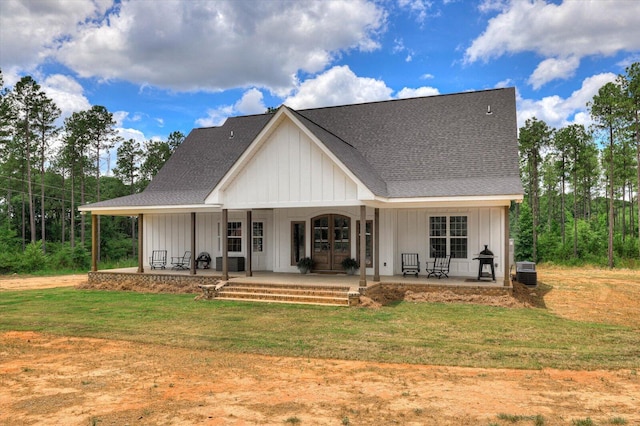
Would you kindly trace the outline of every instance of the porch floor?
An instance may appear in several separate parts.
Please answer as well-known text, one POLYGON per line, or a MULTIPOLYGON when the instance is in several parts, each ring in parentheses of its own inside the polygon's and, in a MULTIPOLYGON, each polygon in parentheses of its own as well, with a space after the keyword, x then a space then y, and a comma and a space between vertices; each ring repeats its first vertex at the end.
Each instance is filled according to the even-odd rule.
MULTIPOLYGON (((281 273, 261 271, 254 271, 252 277, 247 277, 245 272, 235 272, 229 273, 229 282, 238 283, 295 285, 302 286, 350 287, 353 291, 358 291, 360 275, 313 273, 304 274, 296 273, 281 273)), ((367 288, 383 284, 417 285, 447 287, 479 287, 492 288, 505 286, 501 278, 495 282, 487 280, 478 281, 473 278, 452 276, 448 278, 443 278, 420 276, 416 277, 399 275, 389 276, 381 276, 379 281, 373 281, 373 276, 367 275, 367 288)), ((184 277, 191 276, 189 270, 155 269, 153 270, 146 268, 144 274, 171 275, 184 277)), ((214 269, 197 269, 195 277, 221 277, 221 272, 214 269)), ((136 267, 97 271, 101 273, 138 274, 136 267)))

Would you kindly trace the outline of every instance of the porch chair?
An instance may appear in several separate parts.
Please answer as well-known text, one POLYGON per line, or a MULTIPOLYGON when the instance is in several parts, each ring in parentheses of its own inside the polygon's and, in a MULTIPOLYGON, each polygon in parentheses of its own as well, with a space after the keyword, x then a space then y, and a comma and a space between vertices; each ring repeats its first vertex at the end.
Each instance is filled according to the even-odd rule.
POLYGON ((436 276, 440 279, 443 275, 448 278, 451 256, 447 255, 444 257, 436 257, 431 268, 429 266, 431 262, 427 262, 426 272, 428 272, 427 278, 432 276, 436 276))
POLYGON ((149 259, 149 264, 152 269, 165 269, 167 256, 167 250, 153 250, 152 255, 149 259))
POLYGON ((401 260, 403 277, 405 277, 407 273, 413 273, 417 278, 420 271, 420 264, 419 257, 418 253, 401 253, 401 260))
POLYGON ((177 270, 184 270, 189 269, 191 260, 191 251, 185 251, 182 257, 172 257, 171 259, 172 269, 177 270))

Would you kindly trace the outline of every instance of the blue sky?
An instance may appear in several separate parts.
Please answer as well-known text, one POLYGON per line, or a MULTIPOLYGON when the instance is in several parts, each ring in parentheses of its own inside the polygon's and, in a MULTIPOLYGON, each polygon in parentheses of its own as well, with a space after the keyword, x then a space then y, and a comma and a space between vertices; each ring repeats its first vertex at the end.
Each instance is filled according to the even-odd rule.
POLYGON ((229 116, 260 113, 284 103, 297 109, 514 86, 517 90, 518 126, 534 115, 556 128, 573 122, 590 124, 586 104, 603 84, 613 80, 627 65, 640 60, 640 0, 555 1, 457 0, 351 0, 295 1, 291 0, 123 1, 101 0, 1 0, 0 5, 0 63, 6 86, 12 86, 22 75, 31 74, 63 111, 63 116, 101 104, 114 114, 121 136, 139 140, 164 139, 175 129, 187 134, 194 127, 219 125, 229 116))

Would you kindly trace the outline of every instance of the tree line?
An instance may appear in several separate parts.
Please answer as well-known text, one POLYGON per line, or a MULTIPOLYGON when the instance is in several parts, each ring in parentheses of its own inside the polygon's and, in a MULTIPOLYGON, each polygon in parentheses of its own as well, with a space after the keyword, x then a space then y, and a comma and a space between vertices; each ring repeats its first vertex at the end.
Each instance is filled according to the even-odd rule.
POLYGON ((593 124, 588 128, 580 124, 573 124, 557 129, 549 127, 544 121, 533 118, 526 120, 525 125, 519 129, 519 146, 521 175, 525 191, 525 201, 512 209, 517 258, 535 261, 554 261, 564 263, 590 263, 610 266, 638 266, 640 257, 640 205, 638 201, 638 185, 640 178, 640 63, 633 63, 614 81, 604 85, 587 105, 593 124))
MULTIPOLYGON (((181 132, 172 132, 166 140, 151 140, 141 143, 132 139, 124 140, 118 136, 113 115, 103 105, 72 113, 60 123, 61 110, 31 76, 25 76, 11 88, 6 87, 0 69, 0 273, 26 271, 47 268, 87 268, 91 242, 87 235, 91 218, 77 213, 78 205, 141 192, 185 138, 181 132), (116 148, 116 166, 111 169, 109 157, 116 148)), ((556 130, 537 118, 528 119, 519 131, 520 170, 525 193, 524 203, 512 205, 511 232, 514 239, 517 260, 550 261, 573 264, 584 263, 613 266, 637 266, 640 255, 640 204, 638 198, 640 151, 640 63, 633 63, 613 82, 605 84, 587 105, 593 124, 590 128, 575 123, 556 130)), ((136 259, 136 218, 104 216, 98 219, 98 229, 101 234, 98 256, 103 260, 136 259)))
MULTIPOLYGON (((184 135, 177 131, 171 133, 166 141, 152 140, 141 143, 133 139, 125 140, 118 136, 113 115, 103 106, 96 105, 86 110, 73 113, 60 124, 61 110, 45 92, 32 76, 25 76, 11 88, 5 87, 3 75, 0 69, 0 272, 29 271, 36 269, 66 267, 86 267, 91 243, 86 235, 91 219, 76 211, 79 205, 136 193, 144 188, 184 139, 184 135), (115 167, 110 168, 110 154, 117 146, 115 167)), ((98 230, 102 233, 101 244, 97 249, 99 259, 117 260, 136 257, 136 218, 98 217, 98 230)))

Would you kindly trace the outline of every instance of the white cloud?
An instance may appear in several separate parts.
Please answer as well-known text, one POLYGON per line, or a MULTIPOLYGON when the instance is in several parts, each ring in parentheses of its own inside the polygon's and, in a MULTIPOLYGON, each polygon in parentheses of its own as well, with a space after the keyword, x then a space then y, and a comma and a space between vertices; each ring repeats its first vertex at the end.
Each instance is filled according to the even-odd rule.
POLYGON ((42 89, 54 102, 62 111, 61 120, 69 116, 74 112, 90 109, 91 105, 89 101, 85 96, 83 87, 75 80, 69 76, 58 74, 53 74, 45 78, 41 85, 42 89))
POLYGON ((530 78, 530 83, 535 87, 539 87, 547 82, 557 78, 566 78, 572 74, 578 66, 581 58, 594 55, 612 55, 622 51, 635 51, 640 49, 640 2, 623 0, 605 1, 566 1, 558 5, 541 1, 515 1, 507 2, 489 0, 484 2, 479 6, 481 11, 501 10, 499 14, 490 20, 486 29, 479 37, 475 39, 465 53, 465 62, 472 63, 480 60, 485 61, 505 55, 526 52, 533 52, 547 59, 542 62, 530 78))
POLYGON ((434 74, 426 73, 421 76, 420 75, 420 79, 426 80, 435 78, 434 74))
POLYGON ((574 56, 559 59, 553 58, 548 58, 540 63, 529 78, 528 83, 536 90, 548 82, 557 79, 567 79, 573 77, 580 64, 580 60, 574 56))
POLYGON ((350 50, 371 51, 379 48, 378 35, 385 27, 387 15, 383 8, 375 2, 363 0, 293 2, 284 0, 247 2, 233 1, 190 1, 167 0, 153 3, 137 1, 119 3, 108 17, 99 22, 83 23, 61 43, 55 57, 83 77, 96 77, 102 79, 122 79, 143 85, 147 84, 175 90, 222 90, 227 88, 252 86, 261 87, 280 93, 294 86, 298 72, 315 73, 322 71, 337 57, 350 50))
POLYGON ((257 88, 253 88, 246 91, 238 101, 232 105, 224 105, 217 108, 207 110, 207 116, 196 120, 196 125, 203 127, 221 126, 228 117, 236 115, 241 115, 260 114, 266 112, 267 108, 263 102, 263 94, 257 88))
POLYGON ((108 7, 112 4, 111 0, 42 1, 10 0, 3 0, 0 4, 0 40, 2 40, 2 55, 0 55, 0 65, 3 69, 19 66, 23 69, 30 71, 48 56, 55 53, 56 48, 70 37, 75 36, 78 23, 93 20, 103 16, 108 7))
POLYGON ((576 123, 588 125, 591 121, 587 109, 587 104, 604 84, 616 80, 616 75, 612 73, 603 73, 586 78, 579 89, 573 92, 569 97, 565 99, 557 95, 545 97, 539 100, 527 99, 522 98, 518 92, 517 97, 517 103, 518 127, 522 127, 527 119, 535 117, 546 122, 549 126, 557 128, 563 127, 569 124, 576 123))
POLYGON ((383 81, 370 78, 356 76, 348 66, 336 66, 312 79, 308 79, 301 84, 295 94, 285 99, 283 103, 294 109, 302 109, 358 103, 377 101, 391 99, 392 90, 383 81))
POLYGON ((428 16, 428 12, 432 6, 432 1, 424 0, 398 0, 398 3, 401 8, 409 9, 412 13, 416 15, 416 20, 419 22, 423 22, 428 16))
POLYGON ((432 96, 440 94, 439 90, 436 88, 424 86, 415 89, 406 87, 402 89, 397 93, 395 97, 399 99, 407 98, 418 97, 432 96))
POLYGON ((479 4, 478 9, 483 13, 487 13, 504 10, 508 4, 508 0, 484 0, 479 4))
POLYGON ((504 88, 513 85, 513 80, 509 78, 506 79, 501 81, 500 81, 494 85, 494 88, 504 88))
POLYGON ((125 140, 133 139, 142 144, 147 140, 143 132, 137 129, 132 128, 116 127, 115 129, 118 135, 125 140))
POLYGON ((264 104, 263 99, 263 94, 258 89, 252 88, 243 94, 242 98, 235 104, 235 109, 240 113, 245 115, 256 114, 264 113, 267 108, 264 104))
POLYGON ((227 105, 225 106, 221 106, 217 108, 207 110, 207 116, 197 119, 195 122, 198 127, 208 127, 221 126, 225 122, 228 117, 232 116, 235 112, 233 106, 227 105))
POLYGON ((116 126, 122 126, 124 120, 128 118, 129 114, 128 112, 124 111, 117 111, 112 113, 114 121, 116 122, 116 126))

